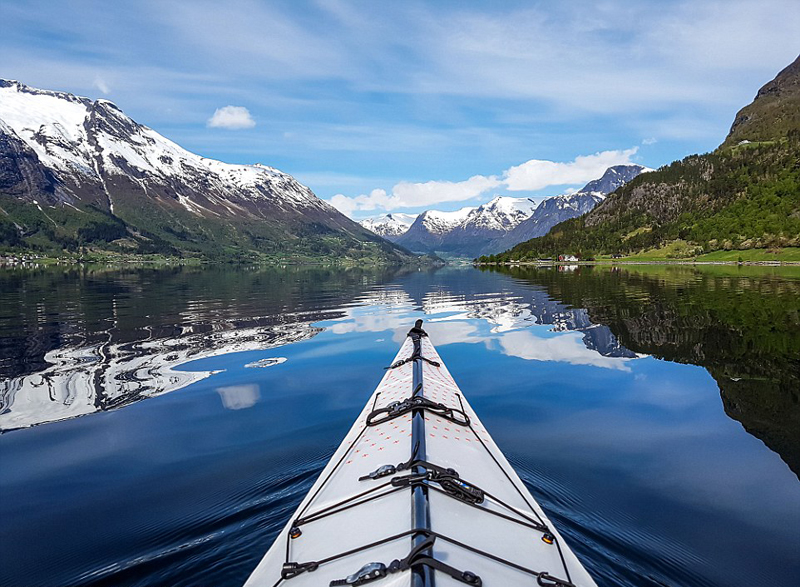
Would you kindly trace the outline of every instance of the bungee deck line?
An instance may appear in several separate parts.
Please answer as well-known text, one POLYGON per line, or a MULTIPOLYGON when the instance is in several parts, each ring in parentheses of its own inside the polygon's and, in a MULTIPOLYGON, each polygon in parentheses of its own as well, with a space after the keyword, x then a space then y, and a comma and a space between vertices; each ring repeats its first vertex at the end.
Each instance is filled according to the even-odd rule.
POLYGON ((362 585, 423 587, 532 585, 563 587, 595 587, 595 583, 549 521, 477 419, 442 363, 418 319, 372 398, 296 512, 248 580, 246 586, 362 585), (398 499, 410 489, 410 520, 403 524, 402 510, 409 511, 398 499), (361 462, 379 465, 357 476, 350 469, 361 462), (399 462, 391 456, 401 454, 403 437, 410 440, 405 458, 399 462), (402 542, 410 537, 411 541, 403 555, 402 542), (472 469, 464 478, 460 472, 472 469))

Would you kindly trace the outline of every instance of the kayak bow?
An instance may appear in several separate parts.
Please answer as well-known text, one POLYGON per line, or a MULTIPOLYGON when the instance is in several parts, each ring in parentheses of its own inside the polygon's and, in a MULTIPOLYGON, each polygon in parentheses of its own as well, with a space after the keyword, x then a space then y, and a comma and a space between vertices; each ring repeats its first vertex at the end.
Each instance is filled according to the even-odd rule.
POLYGON ((534 585, 564 587, 591 587, 594 581, 543 512, 487 432, 457 386, 418 320, 365 408, 293 516, 250 577, 245 586, 288 587, 363 585, 374 582, 376 587, 487 586, 534 585))

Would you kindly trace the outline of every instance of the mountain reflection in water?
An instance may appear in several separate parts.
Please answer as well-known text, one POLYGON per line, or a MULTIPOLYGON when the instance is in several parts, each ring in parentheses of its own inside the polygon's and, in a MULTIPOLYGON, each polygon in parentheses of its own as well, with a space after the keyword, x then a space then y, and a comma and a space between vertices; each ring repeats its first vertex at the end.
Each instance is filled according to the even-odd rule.
MULTIPOLYGON (((360 272, 327 272, 302 269, 300 284, 294 283, 294 291, 274 291, 292 289, 279 273, 259 271, 225 274, 228 281, 233 277, 237 287, 222 286, 231 297, 227 301, 209 281, 216 272, 181 270, 163 273, 143 271, 118 274, 111 272, 74 272, 82 287, 58 288, 59 274, 41 270, 25 279, 14 273, 4 275, 7 285, 4 290, 9 309, 16 302, 19 316, 29 319, 19 328, 6 321, 0 348, 0 431, 7 431, 118 408, 146 398, 178 390, 213 375, 213 371, 179 370, 186 362, 237 352, 267 349, 305 340, 321 332, 312 322, 346 316, 347 294, 355 295, 360 286, 386 276, 360 272), (332 288, 331 280, 354 289, 336 290, 345 299, 330 298, 331 308, 302 309, 313 288, 332 288), (169 308, 147 307, 148 315, 136 315, 137 305, 127 305, 133 300, 143 301, 150 297, 169 308), (84 308, 97 302, 104 303, 104 312, 84 308), (249 314, 272 309, 274 313, 256 318, 249 314), (31 290, 40 296, 31 309, 31 290), (180 294, 165 300, 164 293, 180 294), (261 286, 269 295, 259 296, 261 286)), ((584 363, 595 363, 592 354, 613 358, 636 358, 636 354, 621 346, 607 326, 592 323, 585 309, 571 309, 549 298, 544 291, 490 296, 474 292, 429 292, 416 301, 404 291, 381 290, 362 294, 361 302, 398 308, 419 306, 427 313, 456 312, 447 320, 457 320, 460 315, 494 324, 493 332, 505 332, 533 324, 552 324, 554 332, 582 332, 584 363)), ((553 360, 570 357, 571 344, 532 345, 522 337, 504 339, 510 354, 532 359, 553 360)))
POLYGON ((212 375, 214 371, 181 371, 176 368, 189 361, 236 352, 271 348, 311 338, 322 330, 302 322, 276 326, 256 326, 262 321, 268 323, 273 320, 266 318, 212 324, 208 332, 196 332, 190 327, 176 337, 151 339, 120 344, 112 342, 114 336, 109 332, 109 343, 52 349, 45 353, 44 360, 52 365, 45 370, 29 375, 0 381, 0 430, 10 430, 83 415, 124 406, 139 400, 177 390, 212 375))
POLYGON ((353 295, 370 280, 380 279, 382 275, 305 270, 290 279, 285 271, 179 270, 49 270, 0 272, 2 290, 0 324, 0 431, 12 430, 126 406, 141 399, 174 391, 212 375, 213 371, 185 371, 178 368, 186 362, 236 352, 271 348, 311 338, 322 330, 311 323, 340 316, 341 296, 353 295), (337 292, 336 296, 325 296, 327 287, 337 292))
POLYGON ((761 268, 714 266, 709 267, 627 266, 623 268, 582 267, 568 275, 548 269, 517 267, 492 270, 544 289, 548 295, 570 305, 585 308, 588 320, 608 326, 625 348, 674 362, 695 364, 706 368, 718 384, 725 412, 780 456, 800 478, 800 268, 765 269, 761 268))
MULTIPOLYGON (((6 272, 1 275, 3 311, 0 321, 0 430, 11 430, 115 408, 181 388, 212 375, 212 371, 179 369, 188 361, 242 351, 272 348, 307 339, 322 331, 313 322, 345 317, 358 304, 386 305, 388 315, 361 317, 372 324, 334 324, 333 330, 403 328, 406 318, 396 310, 418 308, 427 314, 448 314, 434 322, 486 321, 506 354, 534 360, 550 360, 624 368, 624 364, 603 359, 632 359, 641 354, 705 367, 718 383, 725 411, 779 454, 800 476, 800 280, 735 268, 640 267, 636 268, 568 267, 569 271, 519 267, 490 270, 510 276, 500 292, 485 291, 470 277, 448 279, 448 288, 416 290, 416 279, 403 279, 403 286, 363 289, 393 279, 394 271, 296 269, 291 279, 281 270, 221 271, 210 270, 62 271, 6 272), (569 338, 543 339, 527 335, 523 329, 530 324, 551 325, 553 332, 582 334, 579 348, 569 338)), ((468 335, 457 327, 441 332, 444 341, 468 335)))

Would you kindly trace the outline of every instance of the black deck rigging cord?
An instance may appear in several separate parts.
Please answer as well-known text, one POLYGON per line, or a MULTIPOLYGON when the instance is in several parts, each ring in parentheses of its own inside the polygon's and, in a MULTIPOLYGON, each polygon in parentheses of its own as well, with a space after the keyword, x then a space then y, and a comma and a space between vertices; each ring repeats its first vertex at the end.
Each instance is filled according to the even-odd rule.
POLYGON ((422 396, 416 395, 401 401, 392 402, 385 407, 375 409, 367 416, 366 425, 371 427, 379 425, 410 412, 426 410, 434 414, 455 424, 463 426, 469 426, 470 422, 469 416, 464 412, 457 408, 453 408, 437 402, 434 402, 422 396))
POLYGON ((432 537, 449 543, 524 573, 531 575, 537 579, 537 583, 544 587, 578 587, 570 581, 557 578, 544 571, 537 571, 507 560, 431 530, 416 528, 393 535, 317 561, 297 562, 288 562, 284 564, 281 573, 281 578, 273 585, 276 587, 282 582, 305 572, 314 572, 321 566, 339 559, 391 542, 410 536, 423 536, 426 541, 432 537))

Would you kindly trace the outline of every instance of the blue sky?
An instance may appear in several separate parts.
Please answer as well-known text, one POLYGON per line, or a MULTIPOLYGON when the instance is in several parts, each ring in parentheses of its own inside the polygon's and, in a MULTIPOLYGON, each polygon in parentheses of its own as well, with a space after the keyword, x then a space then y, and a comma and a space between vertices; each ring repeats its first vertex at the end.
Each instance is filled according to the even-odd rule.
POLYGON ((737 110, 800 52, 800 2, 789 0, 531 2, 207 1, 72 2, 5 0, 0 4, 0 76, 33 85, 112 100, 136 120, 153 128, 192 151, 230 162, 268 164, 290 173, 355 218, 396 211, 417 211, 430 207, 448 210, 484 202, 496 194, 541 197, 581 186, 606 165, 630 161, 656 167, 688 154, 711 150, 722 141, 737 110))

